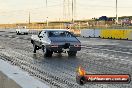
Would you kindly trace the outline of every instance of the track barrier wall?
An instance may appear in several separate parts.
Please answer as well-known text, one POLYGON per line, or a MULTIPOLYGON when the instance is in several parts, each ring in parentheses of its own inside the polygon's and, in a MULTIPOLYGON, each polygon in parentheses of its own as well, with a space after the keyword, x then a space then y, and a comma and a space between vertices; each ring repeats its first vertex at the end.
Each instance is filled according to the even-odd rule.
POLYGON ((132 30, 128 29, 105 29, 101 30, 101 35, 100 33, 101 38, 115 39, 125 39, 132 40, 132 30))
POLYGON ((128 40, 132 40, 132 30, 130 29, 82 29, 81 32, 80 36, 81 35, 83 37, 91 37, 95 38, 93 37, 99 38, 99 37, 107 39, 115 39, 128 40))
POLYGON ((94 37, 98 38, 96 37, 100 37, 100 30, 98 29, 82 29, 80 33, 80 36, 85 37, 90 37, 94 38, 94 37))

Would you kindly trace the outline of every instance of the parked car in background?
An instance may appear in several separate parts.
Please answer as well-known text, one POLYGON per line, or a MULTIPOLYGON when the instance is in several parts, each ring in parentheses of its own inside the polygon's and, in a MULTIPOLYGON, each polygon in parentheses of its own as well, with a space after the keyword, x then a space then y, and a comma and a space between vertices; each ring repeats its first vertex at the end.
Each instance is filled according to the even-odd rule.
POLYGON ((27 26, 18 26, 17 30, 16 28, 16 33, 17 35, 24 34, 28 34, 28 30, 29 31, 26 27, 27 26))

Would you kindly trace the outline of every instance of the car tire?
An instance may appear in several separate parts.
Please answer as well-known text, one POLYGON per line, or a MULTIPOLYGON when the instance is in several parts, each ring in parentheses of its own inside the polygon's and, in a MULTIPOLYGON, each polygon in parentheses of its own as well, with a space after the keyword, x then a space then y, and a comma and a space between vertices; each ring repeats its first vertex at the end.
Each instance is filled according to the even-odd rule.
POLYGON ((52 57, 53 52, 49 50, 48 49, 43 47, 44 56, 47 57, 52 57))
POLYGON ((33 43, 33 50, 34 48, 33 53, 36 53, 37 46, 33 43))
POLYGON ((75 57, 77 52, 78 51, 68 51, 68 56, 70 56, 71 58, 71 56, 75 57))
POLYGON ((16 32, 17 35, 19 35, 19 32, 16 32))
POLYGON ((18 35, 21 35, 19 34, 21 33, 17 32, 18 35))
POLYGON ((24 33, 24 35, 28 35, 28 33, 24 33))

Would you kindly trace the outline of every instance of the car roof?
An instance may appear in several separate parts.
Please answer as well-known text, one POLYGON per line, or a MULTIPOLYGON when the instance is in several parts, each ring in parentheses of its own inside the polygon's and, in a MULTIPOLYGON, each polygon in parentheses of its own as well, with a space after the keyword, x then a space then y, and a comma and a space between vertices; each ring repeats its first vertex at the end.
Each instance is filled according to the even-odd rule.
POLYGON ((43 31, 69 31, 66 29, 43 29, 43 31))

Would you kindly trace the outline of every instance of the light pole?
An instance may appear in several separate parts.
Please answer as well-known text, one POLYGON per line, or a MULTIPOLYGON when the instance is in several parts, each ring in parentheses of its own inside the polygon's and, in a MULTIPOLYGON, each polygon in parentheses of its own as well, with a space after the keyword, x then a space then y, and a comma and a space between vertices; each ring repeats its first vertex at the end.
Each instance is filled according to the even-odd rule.
POLYGON ((116 24, 118 24, 118 1, 116 0, 116 24))
POLYGON ((29 25, 31 22, 30 15, 30 11, 29 14, 29 25))
POLYGON ((48 4, 47 0, 46 1, 46 15, 47 13, 46 18, 46 22, 48 28, 48 8, 47 4, 48 4))
POLYGON ((74 0, 72 0, 72 21, 74 24, 74 0))

